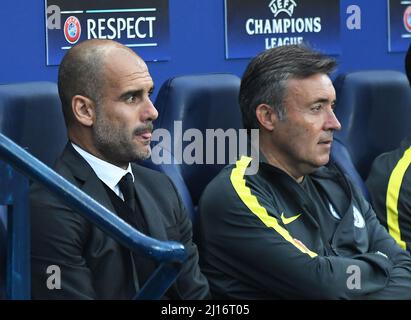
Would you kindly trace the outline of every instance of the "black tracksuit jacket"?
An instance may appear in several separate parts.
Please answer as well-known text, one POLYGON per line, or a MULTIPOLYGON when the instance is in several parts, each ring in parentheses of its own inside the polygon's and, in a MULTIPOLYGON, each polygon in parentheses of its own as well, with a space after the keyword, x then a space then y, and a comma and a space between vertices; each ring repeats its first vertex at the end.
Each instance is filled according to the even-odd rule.
POLYGON ((366 182, 371 197, 371 201, 378 218, 401 247, 411 252, 411 154, 411 136, 402 141, 399 148, 390 152, 382 154, 374 160, 371 170, 366 182))
POLYGON ((339 213, 342 217, 330 241, 325 238, 315 217, 319 215, 313 201, 296 181, 282 171, 264 162, 260 162, 258 173, 254 175, 245 175, 245 170, 252 158, 242 157, 236 164, 225 167, 206 188, 200 202, 199 233, 200 258, 203 271, 208 278, 213 297, 230 299, 411 299, 411 256, 399 247, 378 221, 371 207, 338 169, 332 165, 320 168, 309 177, 324 191, 327 199, 337 208, 345 208, 339 213))

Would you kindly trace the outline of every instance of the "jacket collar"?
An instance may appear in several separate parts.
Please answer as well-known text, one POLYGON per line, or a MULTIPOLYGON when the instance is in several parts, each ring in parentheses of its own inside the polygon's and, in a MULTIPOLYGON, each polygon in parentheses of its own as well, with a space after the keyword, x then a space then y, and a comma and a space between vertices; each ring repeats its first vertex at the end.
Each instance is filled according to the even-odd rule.
POLYGON ((129 163, 126 170, 108 162, 97 157, 85 150, 78 146, 72 142, 71 145, 91 167, 96 174, 98 178, 106 184, 109 188, 115 192, 118 197, 120 194, 120 190, 118 186, 119 181, 128 173, 132 174, 133 183, 134 181, 134 175, 131 169, 131 164, 129 163))
MULTIPOLYGON (((105 189, 101 181, 90 166, 73 147, 69 141, 63 152, 62 160, 72 173, 74 177, 82 182, 81 189, 112 212, 116 212, 105 189)), ((144 180, 141 173, 142 168, 135 164, 131 164, 135 179, 134 183, 137 196, 142 208, 142 213, 146 219, 149 231, 149 235, 159 240, 166 240, 167 238, 166 231, 161 222, 160 210, 156 204, 157 199, 153 199, 153 195, 149 191, 144 184, 144 180)))
POLYGON ((73 176, 83 182, 87 180, 92 176, 95 175, 91 167, 85 160, 73 147, 70 140, 66 145, 66 146, 60 159, 69 169, 73 176))
POLYGON ((102 183, 98 178, 88 163, 84 159, 73 147, 69 141, 66 146, 60 159, 64 164, 68 168, 75 179, 79 181, 78 187, 102 205, 112 212, 116 212, 112 204, 102 183))

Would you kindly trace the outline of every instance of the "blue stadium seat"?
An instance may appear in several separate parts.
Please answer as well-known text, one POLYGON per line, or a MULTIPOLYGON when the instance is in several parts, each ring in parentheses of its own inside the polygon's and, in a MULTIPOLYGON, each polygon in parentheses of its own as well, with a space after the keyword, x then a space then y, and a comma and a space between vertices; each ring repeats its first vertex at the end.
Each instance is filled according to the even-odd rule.
POLYGON ((33 155, 46 164, 52 166, 54 162, 63 149, 67 140, 66 129, 62 112, 56 83, 48 82, 30 82, 23 83, 0 85, 0 132, 4 134, 21 146, 25 148, 33 155))
MULTIPOLYGON (((205 138, 207 129, 221 129, 225 130, 232 128, 236 130, 242 128, 242 124, 240 112, 238 105, 238 96, 240 80, 237 76, 229 74, 206 74, 202 75, 190 75, 171 78, 163 84, 156 100, 155 105, 159 112, 159 117, 155 123, 155 128, 167 129, 171 134, 172 140, 171 147, 175 139, 182 139, 177 135, 173 134, 175 121, 181 121, 183 133, 192 128, 198 129, 205 138)), ((203 155, 204 164, 189 164, 185 163, 179 164, 145 164, 169 175, 179 191, 190 214, 193 215, 203 190, 208 183, 221 169, 224 165, 229 163, 228 154, 226 154, 226 162, 221 164, 205 164, 205 151, 203 155)), ((165 153, 169 153, 176 159, 176 151, 172 146, 172 150, 164 150, 165 153)), ((192 142, 182 141, 182 150, 192 142)), ((226 147, 229 141, 225 141, 226 147)), ((204 147, 206 142, 204 137, 204 147)))
POLYGON ((332 150, 332 157, 340 166, 359 186, 364 191, 365 186, 362 182, 366 180, 373 161, 379 154, 394 149, 399 145, 401 140, 411 133, 411 126, 409 122, 411 115, 411 90, 407 78, 403 73, 395 71, 365 71, 348 73, 338 76, 334 83, 336 89, 337 103, 335 112, 342 126, 342 130, 335 134, 336 142, 332 150))
POLYGON ((364 181, 359 174, 352 161, 350 154, 349 154, 346 146, 339 139, 335 137, 333 142, 331 158, 344 173, 349 176, 351 180, 360 190, 366 199, 370 200, 369 192, 366 185, 364 181))
MULTIPOLYGON (((0 132, 13 140, 47 165, 52 166, 58 155, 63 149, 66 142, 66 131, 56 84, 49 82, 30 82, 28 83, 23 83, 0 85, 0 132)), ((0 203, 0 298, 6 296, 5 289, 5 272, 6 264, 5 259, 11 255, 7 253, 8 248, 7 239, 11 239, 13 235, 7 234, 7 229, 3 222, 12 217, 6 217, 6 208, 3 203, 0 203)), ((18 229, 21 234, 20 242, 25 244, 12 249, 17 256, 21 256, 23 263, 29 258, 22 256, 28 253, 28 221, 26 225, 22 226, 18 229)), ((12 292, 18 292, 17 289, 12 292)), ((0 184, 4 187, 5 184, 0 184)))

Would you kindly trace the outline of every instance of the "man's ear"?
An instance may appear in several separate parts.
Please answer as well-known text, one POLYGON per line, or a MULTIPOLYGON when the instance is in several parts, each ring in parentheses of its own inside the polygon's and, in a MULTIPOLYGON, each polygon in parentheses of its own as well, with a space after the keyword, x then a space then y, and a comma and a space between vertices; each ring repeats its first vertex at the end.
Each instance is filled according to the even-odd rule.
POLYGON ((92 126, 95 120, 95 110, 96 106, 95 102, 88 98, 84 96, 80 95, 75 95, 72 99, 72 109, 73 115, 76 121, 85 126, 92 126))
POLYGON ((256 116, 259 122, 262 127, 269 131, 273 130, 278 119, 277 113, 275 111, 272 107, 266 104, 261 104, 257 106, 256 111, 256 116))

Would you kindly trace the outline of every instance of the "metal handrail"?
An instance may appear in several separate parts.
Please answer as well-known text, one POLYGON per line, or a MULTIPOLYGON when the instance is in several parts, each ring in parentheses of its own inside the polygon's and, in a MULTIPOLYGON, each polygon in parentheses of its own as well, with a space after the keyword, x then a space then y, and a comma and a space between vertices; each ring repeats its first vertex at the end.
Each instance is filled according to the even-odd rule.
POLYGON ((0 159, 8 163, 24 175, 42 184, 47 188, 56 196, 67 203, 71 208, 96 225, 126 247, 149 256, 159 263, 159 266, 136 296, 136 299, 156 299, 160 298, 175 280, 181 270, 182 264, 187 259, 187 254, 183 245, 179 243, 171 241, 160 241, 147 236, 139 232, 129 225, 123 220, 100 204, 19 146, 11 140, 2 134, 0 134, 0 159))

